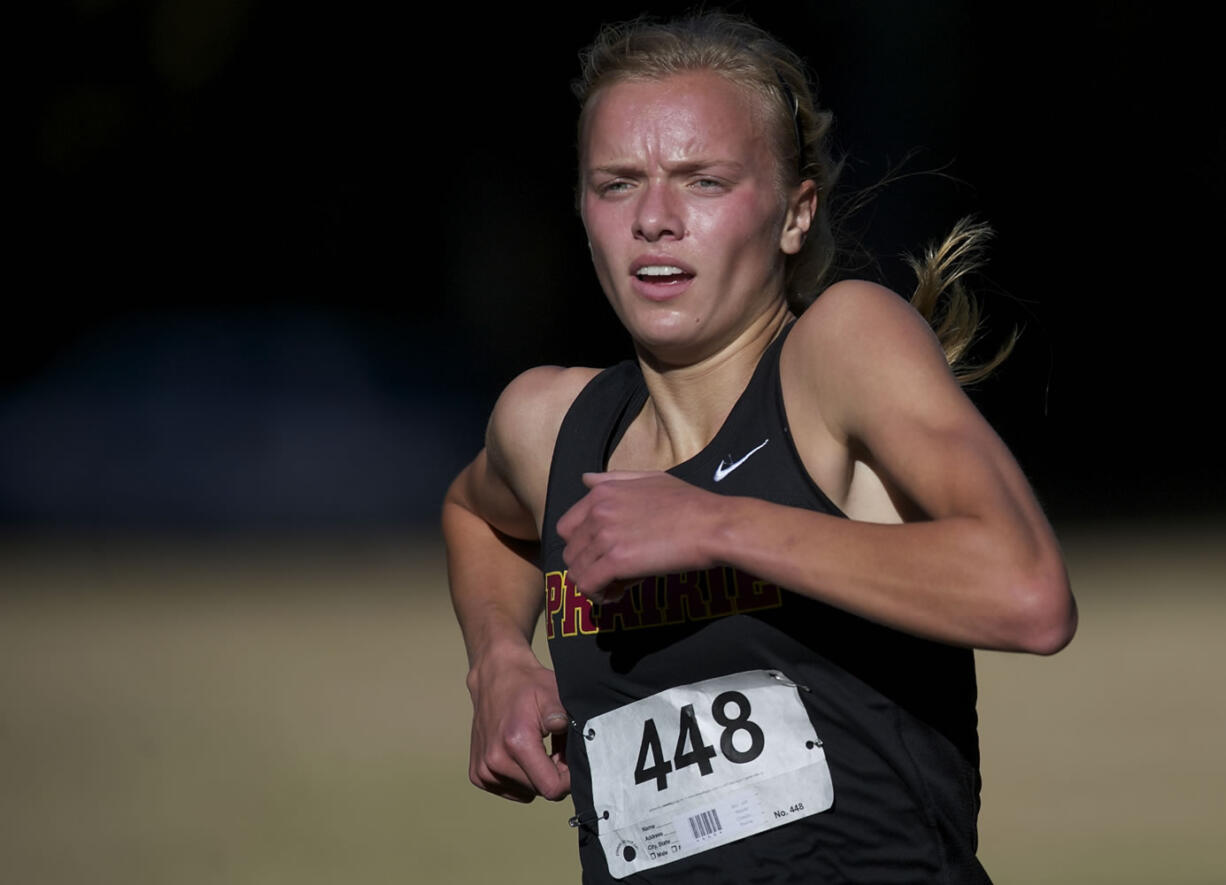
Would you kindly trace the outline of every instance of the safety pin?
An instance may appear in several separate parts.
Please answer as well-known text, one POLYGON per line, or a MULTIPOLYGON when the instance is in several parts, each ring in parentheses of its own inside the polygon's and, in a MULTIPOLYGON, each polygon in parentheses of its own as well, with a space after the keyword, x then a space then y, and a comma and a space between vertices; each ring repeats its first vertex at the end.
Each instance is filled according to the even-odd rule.
POLYGON ((791 681, 785 678, 781 672, 777 671, 767 671, 768 675, 783 684, 789 687, 794 687, 806 692, 812 692, 808 686, 791 681))
POLYGON ((611 814, 606 810, 602 814, 598 814, 594 809, 572 816, 568 821, 568 825, 572 828, 596 823, 602 820, 608 820, 611 814))
POLYGON ((591 740, 594 739, 596 733, 590 726, 585 733, 576 721, 572 719, 570 723, 571 728, 581 735, 587 740, 591 740))

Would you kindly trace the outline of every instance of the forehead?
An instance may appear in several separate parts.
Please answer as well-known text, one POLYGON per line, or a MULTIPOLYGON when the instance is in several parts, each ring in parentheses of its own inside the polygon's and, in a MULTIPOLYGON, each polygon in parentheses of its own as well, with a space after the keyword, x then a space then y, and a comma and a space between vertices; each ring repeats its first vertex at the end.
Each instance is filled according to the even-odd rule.
POLYGON ((763 98, 755 91, 712 71, 681 72, 661 79, 625 79, 603 88, 587 103, 581 146, 585 163, 599 163, 625 153, 647 150, 689 157, 713 151, 721 153, 758 154, 767 143, 763 98))

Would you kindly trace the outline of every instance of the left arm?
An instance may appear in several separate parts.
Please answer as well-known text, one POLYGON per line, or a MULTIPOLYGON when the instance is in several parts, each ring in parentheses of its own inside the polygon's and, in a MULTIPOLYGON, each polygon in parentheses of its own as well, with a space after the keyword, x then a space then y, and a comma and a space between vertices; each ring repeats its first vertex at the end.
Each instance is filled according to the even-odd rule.
POLYGON ((1051 654, 1068 644, 1076 627, 1076 611, 1057 542, 1015 460, 956 384, 930 331, 914 311, 892 293, 866 283, 831 287, 800 319, 785 346, 781 369, 791 422, 801 453, 856 452, 920 518, 896 526, 848 520, 750 498, 731 498, 699 490, 665 474, 600 474, 587 477, 593 490, 558 523, 567 544, 566 561, 582 591, 598 599, 612 581, 725 564, 897 629, 956 645, 1051 654))

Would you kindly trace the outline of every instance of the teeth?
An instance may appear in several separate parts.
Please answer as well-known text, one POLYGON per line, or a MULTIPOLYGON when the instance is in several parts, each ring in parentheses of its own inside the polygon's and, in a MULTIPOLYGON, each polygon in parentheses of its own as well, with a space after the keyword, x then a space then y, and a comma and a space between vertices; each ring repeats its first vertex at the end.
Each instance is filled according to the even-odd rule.
POLYGON ((646 266, 639 269, 635 274, 639 276, 664 276, 681 275, 685 272, 679 267, 664 265, 666 266, 646 266))

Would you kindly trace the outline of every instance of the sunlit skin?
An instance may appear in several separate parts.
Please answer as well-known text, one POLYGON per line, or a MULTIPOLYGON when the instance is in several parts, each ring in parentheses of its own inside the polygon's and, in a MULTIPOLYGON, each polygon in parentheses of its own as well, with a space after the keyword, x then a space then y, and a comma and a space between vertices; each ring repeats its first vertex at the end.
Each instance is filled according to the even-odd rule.
POLYGON ((799 250, 812 213, 812 184, 784 192, 759 95, 711 71, 696 71, 661 79, 621 81, 600 91, 589 104, 584 131, 581 207, 597 276, 611 304, 643 355, 670 365, 692 365, 731 345, 747 328, 781 312, 786 256, 799 250), (682 271, 648 277, 651 268, 682 271))
MULTIPOLYGON (((761 96, 711 71, 607 85, 590 100, 581 141, 581 209, 599 282, 635 344, 649 398, 609 457, 607 472, 584 475, 589 491, 557 521, 564 562, 582 593, 597 602, 618 596, 627 580, 724 564, 901 631, 956 645, 1050 653, 1067 644, 1077 619, 1057 543, 1012 456, 957 386, 928 325, 897 295, 863 280, 835 283, 797 320, 780 355, 779 380, 790 435, 805 469, 850 519, 748 498, 714 495, 662 471, 708 447, 771 341, 791 318, 784 300, 784 262, 802 246, 818 203, 813 182, 785 189, 761 96)), ((452 485, 443 511, 453 599, 468 651, 474 712, 469 778, 478 786, 512 799, 559 798, 570 788, 565 758, 545 751, 540 738, 569 729, 552 674, 534 657, 529 643, 541 608, 541 575, 530 555, 542 532, 551 458, 564 414, 597 369, 542 366, 524 373, 508 386, 491 416, 485 448, 452 485)))

